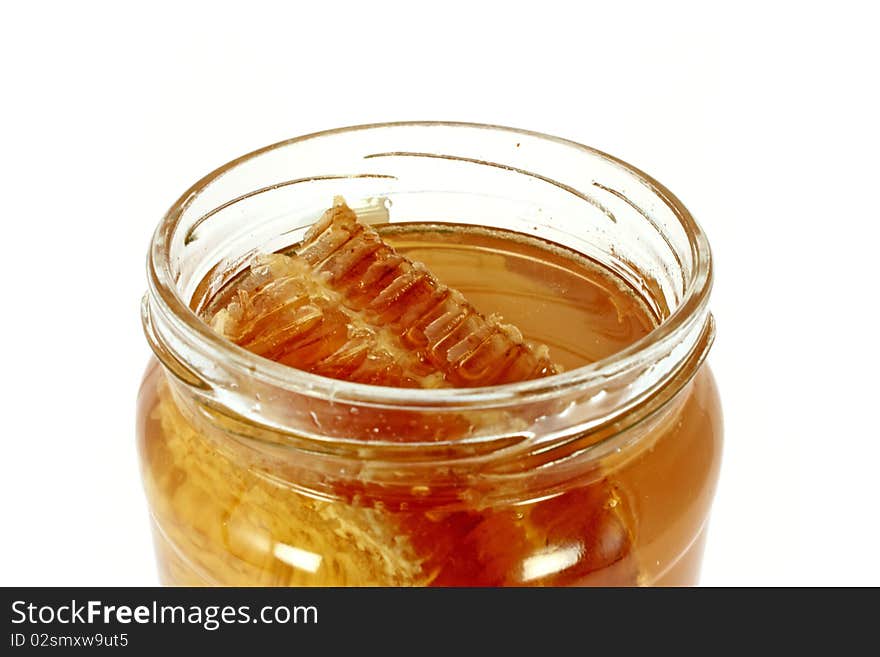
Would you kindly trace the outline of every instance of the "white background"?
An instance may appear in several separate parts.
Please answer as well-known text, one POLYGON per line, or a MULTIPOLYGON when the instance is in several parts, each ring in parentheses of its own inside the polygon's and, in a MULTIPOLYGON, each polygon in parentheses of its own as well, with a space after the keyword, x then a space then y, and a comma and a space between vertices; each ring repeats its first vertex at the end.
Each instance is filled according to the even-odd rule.
POLYGON ((33 3, 5 4, 0 25, 0 173, 2 220, 0 495, 2 506, 0 585, 131 585, 157 582, 134 445, 134 398, 149 353, 138 321, 147 241, 166 208, 197 178, 240 154, 286 138, 322 129, 373 121, 439 119, 499 123, 564 136, 615 154, 654 175, 685 202, 707 230, 716 258, 715 312, 719 333, 710 358, 723 394, 726 426, 724 465, 704 564, 703 584, 880 584, 878 337, 878 73, 880 53, 869 3, 825 3, 834 10, 810 9, 811 3, 735 3, 723 11, 710 3, 445 2, 439 3, 241 2, 242 11, 219 4, 33 3))

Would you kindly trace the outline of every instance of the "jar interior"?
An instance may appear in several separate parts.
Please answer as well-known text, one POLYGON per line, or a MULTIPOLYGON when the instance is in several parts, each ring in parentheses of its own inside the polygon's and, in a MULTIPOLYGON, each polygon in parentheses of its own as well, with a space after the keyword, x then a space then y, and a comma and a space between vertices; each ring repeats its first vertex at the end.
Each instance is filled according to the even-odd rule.
POLYGON ((238 272, 255 252, 275 252, 295 244, 338 194, 360 213, 368 212, 380 221, 470 224, 511 230, 551 241, 594 259, 627 281, 663 321, 680 305, 694 270, 694 255, 681 217, 653 184, 636 176, 615 159, 588 149, 520 132, 496 132, 474 127, 400 126, 332 133, 290 143, 235 164, 190 197, 170 239, 170 263, 179 294, 189 304, 201 280, 215 271, 218 287, 238 272))
MULTIPOLYGON (((259 425, 261 440, 305 441, 310 448, 335 449, 353 439, 346 424, 332 422, 348 413, 414 413, 427 418, 438 411, 500 413, 506 422, 486 422, 473 439, 503 444, 513 437, 565 441, 594 431, 606 452, 616 447, 600 437, 618 430, 598 431, 625 416, 638 422, 634 408, 663 402, 692 376, 711 344, 712 326, 707 307, 711 275, 707 242, 686 209, 659 183, 615 158, 571 142, 524 131, 468 124, 417 123, 362 126, 311 135, 275 145, 233 161, 197 183, 174 205, 157 231, 150 258, 151 288, 143 310, 147 336, 168 371, 195 391, 205 407, 249 431, 259 425), (656 321, 656 328, 613 356, 557 374, 516 384, 437 391, 354 384, 308 374, 256 356, 220 338, 197 315, 201 304, 246 267, 254 253, 282 251, 297 243, 338 195, 370 223, 477 226, 510 231, 573 251, 605 268, 638 294, 656 321), (309 411, 290 399, 308 399, 309 411)), ((438 440, 431 436, 411 444, 426 459, 425 445, 438 440)))

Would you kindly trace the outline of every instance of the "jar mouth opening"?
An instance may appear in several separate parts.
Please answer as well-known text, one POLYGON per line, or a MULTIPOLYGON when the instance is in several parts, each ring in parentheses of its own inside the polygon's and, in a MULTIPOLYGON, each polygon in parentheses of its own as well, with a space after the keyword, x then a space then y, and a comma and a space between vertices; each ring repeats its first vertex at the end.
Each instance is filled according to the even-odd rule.
MULTIPOLYGON (((202 357, 240 372, 265 384, 300 394, 369 406, 439 409, 495 406, 539 400, 553 396, 561 390, 588 388, 652 359, 662 358, 679 344, 683 333, 704 325, 707 320, 707 306, 712 284, 712 260, 709 244, 704 232, 681 201, 663 185, 639 169, 615 157, 580 143, 538 132, 496 125, 465 122, 428 121, 406 121, 357 125, 312 133, 269 145, 235 159, 200 179, 174 203, 156 229, 148 256, 149 298, 157 305, 153 311, 145 304, 145 323, 150 323, 150 313, 158 312, 184 340, 199 351, 202 357), (551 376, 515 383, 469 388, 416 389, 379 386, 334 379, 296 369, 253 354, 219 335, 193 311, 179 290, 171 257, 172 241, 179 231, 187 209, 204 189, 243 163, 277 149, 316 138, 366 130, 397 127, 450 128, 458 127, 500 132, 553 142, 602 159, 622 169, 645 185, 675 215, 687 237, 693 264, 690 274, 685 280, 681 302, 654 329, 627 347, 598 361, 551 376)), ((197 379, 201 376, 185 362, 177 362, 197 379)))

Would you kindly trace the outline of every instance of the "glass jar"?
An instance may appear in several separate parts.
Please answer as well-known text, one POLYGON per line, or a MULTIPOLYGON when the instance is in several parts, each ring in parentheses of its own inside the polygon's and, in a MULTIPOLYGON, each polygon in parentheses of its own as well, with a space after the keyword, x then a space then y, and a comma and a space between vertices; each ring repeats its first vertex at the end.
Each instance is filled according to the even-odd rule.
POLYGON ((641 171, 589 147, 532 132, 474 124, 402 123, 352 127, 309 135, 270 146, 233 161, 199 181, 170 209, 155 233, 148 259, 149 288, 142 306, 144 330, 156 357, 149 365, 139 395, 137 429, 139 450, 162 582, 177 585, 689 585, 697 582, 710 508, 718 476, 722 435, 720 406, 713 378, 704 361, 715 332, 708 305, 712 277, 709 243, 687 210, 668 190, 641 171), (273 252, 296 244, 336 194, 383 214, 386 221, 452 222, 510 229, 564 246, 597 261, 637 289, 658 319, 657 327, 624 350, 583 367, 527 382, 472 389, 398 389, 323 378, 257 357, 218 336, 197 316, 198 303, 242 269, 255 252, 273 252), (437 426, 466 415, 473 429, 465 436, 444 436, 437 426))

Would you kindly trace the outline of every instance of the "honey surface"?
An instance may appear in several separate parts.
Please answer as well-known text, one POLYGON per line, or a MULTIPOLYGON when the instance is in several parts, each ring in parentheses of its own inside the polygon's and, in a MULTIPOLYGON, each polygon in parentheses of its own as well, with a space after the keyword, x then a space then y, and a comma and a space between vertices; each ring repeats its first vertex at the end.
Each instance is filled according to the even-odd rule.
POLYGON ((400 253, 421 262, 441 280, 461 293, 476 309, 485 314, 496 314, 517 327, 527 343, 548 346, 548 358, 562 370, 571 370, 613 355, 648 334, 656 325, 656 321, 644 303, 628 285, 589 259, 524 235, 455 224, 448 225, 394 224, 381 231, 382 237, 400 253))

